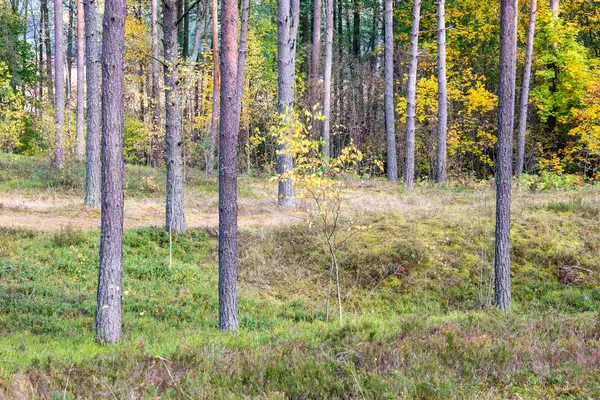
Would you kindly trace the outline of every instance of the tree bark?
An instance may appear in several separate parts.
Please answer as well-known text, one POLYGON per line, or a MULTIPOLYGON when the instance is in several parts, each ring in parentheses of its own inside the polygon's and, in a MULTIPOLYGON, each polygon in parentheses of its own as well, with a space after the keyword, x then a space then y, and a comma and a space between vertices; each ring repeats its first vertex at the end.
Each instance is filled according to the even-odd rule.
POLYGON ((524 168, 525 146, 527 123, 529 96, 531 74, 534 34, 535 36, 535 25, 537 6, 537 0, 531 0, 526 50, 524 67, 523 72, 522 86, 520 102, 520 114, 518 131, 517 152, 515 175, 520 176, 523 172, 524 168))
POLYGON ((436 181, 438 183, 445 183, 447 175, 447 104, 447 87, 446 64, 446 39, 445 16, 445 0, 437 0, 437 42, 438 64, 438 114, 437 137, 436 181))
POLYGON ((202 21, 203 13, 200 5, 198 5, 196 22, 195 25, 194 41, 193 46, 191 57, 191 63, 197 63, 199 54, 200 54, 200 50, 202 35, 201 23, 202 21))
POLYGON ((185 233, 184 200, 183 169, 182 149, 183 143, 181 136, 181 106, 179 80, 179 75, 177 67, 179 50, 177 28, 177 5, 175 0, 163 0, 163 37, 165 60, 164 73, 166 122, 165 127, 166 161, 166 229, 170 232, 180 235, 185 233))
POLYGON ((321 24, 322 4, 321 0, 314 0, 313 15, 313 27, 311 59, 311 63, 309 87, 309 105, 312 107, 318 103, 319 94, 318 85, 320 61, 321 43, 321 24))
POLYGON ((105 0, 103 27, 102 57, 102 195, 100 257, 96 319, 96 336, 98 340, 111 343, 118 342, 122 333, 122 259, 123 213, 124 196, 123 191, 123 69, 124 27, 126 11, 125 0, 105 0))
MULTIPOLYGON (((284 124, 290 124, 293 119, 293 113, 295 90, 295 70, 297 35, 299 20, 299 0, 278 0, 278 11, 277 15, 278 33, 278 112, 284 124)), ((280 206, 291 206, 295 204, 294 185, 292 179, 279 179, 278 190, 278 202, 280 206)), ((278 145, 277 172, 281 175, 290 172, 294 166, 291 154, 284 154, 288 146, 284 143, 278 145)))
POLYGON ((64 57, 65 53, 63 31, 63 11, 62 0, 54 0, 55 44, 54 46, 55 50, 54 64, 55 76, 54 83, 55 129, 54 156, 53 163, 54 167, 63 168, 65 160, 65 138, 64 134, 65 110, 65 90, 64 57))
POLYGON ((219 149, 219 290, 219 328, 228 331, 236 331, 238 327, 237 259, 237 144, 239 125, 239 115, 237 97, 238 30, 238 7, 237 0, 222 0, 221 18, 222 38, 222 54, 221 69, 223 78, 221 93, 221 119, 219 149))
POLYGON ((214 159, 217 146, 217 137, 219 130, 219 88, 220 84, 219 57, 218 17, 218 0, 212 0, 212 30, 213 52, 213 88, 212 111, 210 134, 210 144, 208 161, 208 165, 206 166, 207 172, 213 171, 214 163, 214 159))
POLYGON ((415 169, 415 124, 416 102, 416 89, 418 56, 418 44, 420 16, 421 0, 414 0, 412 17, 411 38, 410 57, 408 79, 407 97, 406 134, 404 184, 407 189, 414 189, 415 169))
POLYGON ((331 82, 332 70, 333 48, 333 32, 334 28, 333 13, 333 0, 326 0, 325 23, 325 44, 324 61, 323 82, 324 86, 323 91, 323 115, 324 119, 322 129, 322 139, 324 143, 323 151, 325 158, 329 158, 331 150, 330 138, 331 128, 331 82))
POLYGON ((48 0, 41 0, 41 23, 43 27, 44 32, 43 39, 45 50, 46 73, 48 79, 47 83, 48 87, 49 101, 53 101, 54 92, 53 89, 53 71, 52 64, 51 47, 50 34, 49 19, 48 0))
POLYGON ((84 90, 85 84, 84 79, 84 19, 83 0, 77 0, 77 106, 76 129, 76 156, 78 160, 83 160, 85 156, 85 149, 84 126, 85 121, 84 100, 85 95, 84 90))
MULTIPOLYGON (((162 126, 162 98, 160 88, 161 75, 160 70, 160 61, 159 63, 160 52, 158 36, 158 0, 151 0, 151 13, 152 59, 152 86, 151 90, 152 94, 152 115, 154 130, 159 131, 162 126)), ((150 143, 150 160, 155 156, 152 147, 152 143, 150 143)), ((157 163, 158 159, 153 161, 157 163)))
POLYGON ((185 14, 183 22, 183 29, 182 52, 182 57, 185 58, 188 56, 189 50, 189 0, 184 0, 184 10, 185 14))
POLYGON ((512 164, 512 141, 514 126, 516 59, 517 13, 517 0, 501 0, 500 35, 499 86, 497 161, 496 162, 496 210, 495 255, 494 266, 495 280, 494 284, 495 294, 494 302, 498 308, 507 310, 510 306, 511 298, 510 265, 510 211, 512 164))
POLYGON ((101 174, 100 165, 100 81, 97 21, 96 0, 84 0, 86 53, 87 103, 87 125, 86 148, 86 180, 85 203, 87 205, 96 208, 100 207, 101 174))
POLYGON ((238 55, 237 70, 236 93, 236 103, 237 119, 239 122, 241 114, 245 69, 245 61, 247 53, 248 22, 249 16, 249 6, 250 0, 242 0, 241 2, 242 12, 240 28, 240 39, 238 55))
POLYGON ((398 173, 396 149, 395 122, 394 91, 394 81, 393 58, 394 47, 393 40, 393 0, 385 0, 385 22, 384 26, 385 32, 384 36, 385 56, 384 64, 385 82, 385 123, 386 137, 387 159, 387 179, 391 182, 398 183, 398 173))

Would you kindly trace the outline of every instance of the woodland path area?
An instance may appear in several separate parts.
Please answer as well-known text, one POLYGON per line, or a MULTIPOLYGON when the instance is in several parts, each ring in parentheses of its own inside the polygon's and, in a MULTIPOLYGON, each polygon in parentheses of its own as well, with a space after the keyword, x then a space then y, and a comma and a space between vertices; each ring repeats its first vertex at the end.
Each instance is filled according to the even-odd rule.
MULTIPOLYGON (((439 192, 426 188, 420 188, 414 192, 405 192, 398 196, 396 188, 382 181, 369 180, 348 182, 350 189, 347 199, 346 212, 354 216, 366 213, 376 214, 390 212, 431 214, 445 210, 459 215, 471 212, 476 204, 491 208, 494 194, 491 188, 482 187, 474 197, 470 192, 455 193, 448 191, 439 192), (451 211, 446 208, 451 204, 451 211)), ((83 205, 81 196, 77 194, 59 194, 54 191, 38 192, 17 191, 0 193, 0 228, 19 228, 42 232, 51 232, 67 228, 78 230, 100 229, 100 211, 83 205)), ((281 209, 276 202, 276 184, 250 177, 246 192, 240 196, 238 227, 243 230, 254 230, 258 228, 278 226, 305 221, 306 216, 302 211, 305 204, 300 201, 295 210, 281 209)), ((161 226, 164 222, 164 199, 161 195, 141 198, 125 198, 124 217, 125 228, 140 228, 152 226, 161 226)), ((185 204, 186 224, 191 228, 203 229, 212 234, 216 234, 218 223, 218 198, 216 193, 187 194, 185 204)), ((559 201, 572 201, 575 195, 578 201, 600 203, 600 193, 594 190, 585 192, 566 192, 552 193, 516 192, 513 206, 542 204, 559 201)))

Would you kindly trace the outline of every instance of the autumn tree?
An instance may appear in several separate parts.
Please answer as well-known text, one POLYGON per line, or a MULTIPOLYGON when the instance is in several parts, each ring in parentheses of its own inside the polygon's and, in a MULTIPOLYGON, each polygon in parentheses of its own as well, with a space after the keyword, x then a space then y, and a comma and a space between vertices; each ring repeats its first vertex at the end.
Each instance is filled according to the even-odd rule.
POLYGON ((101 220, 100 258, 97 299, 96 322, 96 337, 101 341, 112 343, 119 341, 122 334, 122 322, 123 212, 124 199, 123 184, 123 70, 124 30, 126 10, 125 0, 105 0, 102 47, 102 197, 101 220))

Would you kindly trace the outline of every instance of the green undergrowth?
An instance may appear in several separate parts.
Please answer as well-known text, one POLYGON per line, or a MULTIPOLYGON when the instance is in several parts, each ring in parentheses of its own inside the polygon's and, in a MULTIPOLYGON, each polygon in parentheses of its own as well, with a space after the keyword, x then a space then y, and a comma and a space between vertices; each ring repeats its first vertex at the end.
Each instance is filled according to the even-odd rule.
MULTIPOLYGON (((494 211, 493 192, 484 184, 471 188, 420 187, 410 193, 377 181, 352 182, 357 205, 361 191, 401 199, 382 210, 362 211, 352 214, 368 229, 358 232, 339 249, 344 320, 341 327, 334 310, 328 323, 324 312, 329 259, 317 232, 303 223, 240 232, 239 265, 240 331, 232 335, 218 331, 218 274, 215 237, 197 228, 173 238, 171 259, 169 236, 160 226, 124 231, 123 341, 112 347, 94 341, 99 232, 65 228, 52 234, 0 227, 0 398, 107 398, 398 399, 561 398, 585 399, 600 398, 600 228, 598 188, 590 187, 570 191, 514 192, 512 236, 512 310, 507 315, 491 307, 494 211)), ((26 162, 1 155, 0 190, 14 190, 19 179, 42 182, 43 163, 26 162)), ((66 190, 64 186, 32 186, 31 190, 66 190)), ((252 197, 257 183, 248 180, 248 196, 252 197)), ((214 190, 191 184, 190 190, 214 190)), ((141 175, 153 170, 140 167, 141 175)))
POLYGON ((0 232, 0 390, 6 397, 67 398, 125 398, 133 395, 145 398, 458 398, 596 398, 600 393, 600 345, 598 271, 598 222, 575 210, 535 205, 514 209, 513 248, 513 312, 506 314, 484 306, 480 293, 486 283, 480 270, 490 265, 491 233, 485 207, 467 215, 454 208, 421 214, 364 215, 371 221, 368 231, 357 234, 341 251, 345 320, 342 328, 335 318, 326 323, 324 309, 326 255, 316 233, 303 224, 244 233, 240 237, 240 333, 228 334, 218 331, 216 241, 202 230, 192 230, 173 241, 173 264, 169 262, 169 237, 161 228, 126 229, 124 240, 124 340, 117 346, 100 345, 93 338, 99 233, 65 229, 51 234, 3 228, 0 232), (583 268, 569 284, 562 283, 557 269, 574 265, 583 268), (393 272, 400 264, 405 269, 401 274, 393 272))

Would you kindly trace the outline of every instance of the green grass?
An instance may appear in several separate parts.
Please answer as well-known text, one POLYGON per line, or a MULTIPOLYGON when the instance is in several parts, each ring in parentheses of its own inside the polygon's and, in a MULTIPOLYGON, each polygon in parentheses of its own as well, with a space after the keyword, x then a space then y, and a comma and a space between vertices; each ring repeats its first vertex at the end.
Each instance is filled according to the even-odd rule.
POLYGON ((336 320, 325 322, 324 303, 328 259, 316 232, 303 224, 240 232, 240 332, 230 335, 217 330, 217 284, 216 239, 196 228, 173 242, 173 264, 169 265, 169 238, 161 227, 125 230, 123 298, 124 338, 116 347, 100 344, 93 339, 99 244, 99 231, 79 231, 69 228, 48 234, 0 227, 0 398, 130 398, 212 398, 310 399, 325 398, 364 399, 600 398, 600 221, 593 216, 597 191, 576 191, 582 201, 566 201, 567 194, 517 196, 513 210, 513 309, 508 315, 486 306, 485 288, 490 281, 493 228, 493 205, 490 193, 427 188, 400 195, 419 200, 410 209, 359 213, 359 220, 370 228, 356 235, 340 252, 345 320, 342 328, 336 320), (581 269, 569 285, 560 282, 558 268, 576 265, 581 269), (438 198, 440 203, 422 206, 428 198, 438 198), (405 267, 403 274, 392 274, 399 264, 405 267))
MULTIPOLYGON (((0 191, 6 192, 33 193, 44 191, 82 196, 85 188, 85 163, 70 162, 62 171, 51 168, 46 158, 35 158, 14 154, 0 153, 0 191)), ((125 196, 139 198, 164 195, 165 179, 165 169, 126 164, 124 173, 125 181, 125 196)), ((211 176, 205 181, 204 172, 193 168, 187 168, 185 173, 188 195, 205 195, 216 194, 218 190, 216 176, 211 176)), ((255 194, 246 179, 240 179, 239 197, 256 198, 255 194)))

